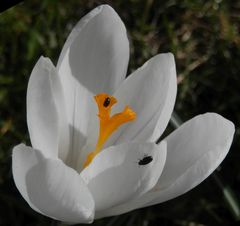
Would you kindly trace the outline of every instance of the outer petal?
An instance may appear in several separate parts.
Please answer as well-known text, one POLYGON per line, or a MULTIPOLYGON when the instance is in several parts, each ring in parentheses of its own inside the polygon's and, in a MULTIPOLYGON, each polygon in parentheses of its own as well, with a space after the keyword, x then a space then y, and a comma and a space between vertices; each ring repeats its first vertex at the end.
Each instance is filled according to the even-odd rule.
POLYGON ((119 85, 125 77, 129 58, 129 45, 124 24, 123 23, 115 11, 109 5, 101 5, 82 18, 71 32, 64 46, 59 59, 58 66, 61 76, 68 78, 70 76, 74 77, 87 89, 92 93, 108 92, 112 93, 119 85))
POLYGON ((141 144, 137 143, 133 143, 123 144, 103 150, 100 154, 95 157, 93 161, 81 174, 85 180, 94 198, 96 207, 96 211, 100 211, 128 201, 138 197, 150 190, 156 183, 162 171, 166 158, 166 144, 165 142, 158 146, 153 143, 145 143, 141 144), (145 165, 139 165, 139 161, 147 155, 152 156, 152 161, 145 165))
POLYGON ((234 131, 234 125, 229 121, 225 119, 221 116, 214 113, 209 113, 197 116, 184 124, 178 129, 167 137, 166 139, 168 146, 168 154, 165 166, 162 174, 156 186, 150 191, 142 196, 138 199, 133 200, 128 203, 109 209, 97 214, 96 218, 100 218, 108 216, 117 215, 139 208, 152 205, 163 202, 178 196, 186 192, 196 186, 209 176, 222 161, 226 155, 232 142, 234 131))
POLYGON ((232 142, 235 129, 234 128, 234 123, 215 113, 207 113, 202 115, 197 116, 183 124, 180 128, 176 130, 166 138, 168 146, 168 156, 163 173, 155 188, 160 191, 162 191, 159 196, 153 203, 159 203, 176 197, 188 191, 200 183, 210 175, 218 166, 222 162, 229 150, 232 142))
MULTIPOLYGON (((96 130, 97 125, 98 127, 97 110, 93 97, 97 93, 105 92, 112 93, 116 89, 125 77, 129 58, 129 45, 125 27, 118 15, 109 5, 103 5, 96 8, 80 20, 69 36, 64 46, 59 59, 57 67, 59 71, 64 90, 65 99, 67 110, 68 119, 71 126, 71 137, 73 137, 71 149, 73 157, 71 161, 71 165, 76 168, 78 163, 75 160, 83 157, 78 156, 79 150, 81 150, 86 143, 86 137, 93 134, 97 135, 96 130)), ((94 136, 93 143, 96 144, 97 138, 94 136)))
POLYGON ((15 147, 13 151, 13 161, 12 165, 14 180, 19 191, 32 208, 45 215, 62 221, 74 223, 81 223, 92 222, 94 215, 94 202, 88 189, 83 181, 77 172, 67 166, 60 160, 46 158, 38 151, 22 144, 15 147))
POLYGON ((115 112, 122 111, 125 105, 129 105, 137 114, 137 118, 133 123, 129 123, 118 130, 118 131, 109 142, 110 145, 113 142, 119 143, 131 140, 137 141, 146 140, 155 142, 160 136, 166 127, 170 118, 174 106, 176 95, 176 75, 175 64, 173 55, 169 53, 170 54, 161 54, 152 58, 136 71, 126 79, 116 92, 115 95, 119 102, 115 109, 115 112))
POLYGON ((65 111, 65 107, 63 98, 62 89, 59 78, 55 68, 51 62, 48 58, 41 57, 36 64, 33 70, 29 81, 27 93, 27 117, 28 127, 32 144, 34 148, 44 151, 43 152, 46 156, 57 157, 59 150, 60 157, 64 158, 66 157, 69 141, 69 134, 66 116, 65 111))

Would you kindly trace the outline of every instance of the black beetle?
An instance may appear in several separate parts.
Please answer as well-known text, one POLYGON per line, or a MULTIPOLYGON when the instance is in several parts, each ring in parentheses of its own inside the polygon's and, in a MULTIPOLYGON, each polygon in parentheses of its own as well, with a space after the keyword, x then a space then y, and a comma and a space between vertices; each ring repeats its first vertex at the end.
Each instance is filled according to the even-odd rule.
POLYGON ((144 155, 144 157, 143 158, 139 160, 138 165, 146 165, 150 163, 151 161, 152 163, 153 157, 152 156, 144 155))
POLYGON ((104 107, 108 107, 110 104, 111 100, 108 96, 104 101, 103 105, 104 107))

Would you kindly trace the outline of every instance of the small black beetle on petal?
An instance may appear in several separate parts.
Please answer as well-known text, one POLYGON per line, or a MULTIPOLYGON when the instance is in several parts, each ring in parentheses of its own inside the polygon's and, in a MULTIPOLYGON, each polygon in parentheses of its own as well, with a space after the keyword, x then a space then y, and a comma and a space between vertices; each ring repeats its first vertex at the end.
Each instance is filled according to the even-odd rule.
POLYGON ((146 165, 150 163, 151 161, 152 163, 153 157, 152 156, 144 155, 144 157, 143 158, 139 160, 138 165, 146 165))

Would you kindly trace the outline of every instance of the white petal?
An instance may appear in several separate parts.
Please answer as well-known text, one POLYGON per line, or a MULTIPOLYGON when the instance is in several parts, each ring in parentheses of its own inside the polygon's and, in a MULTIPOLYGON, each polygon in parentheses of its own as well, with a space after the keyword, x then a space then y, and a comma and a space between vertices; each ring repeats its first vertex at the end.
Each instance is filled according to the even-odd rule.
POLYGON ((59 152, 60 157, 65 158, 67 153, 69 138, 69 134, 66 116, 65 111, 65 107, 63 98, 62 89, 59 78, 55 68, 49 59, 41 57, 36 64, 31 74, 29 81, 27 93, 27 117, 28 127, 32 144, 34 148, 44 151, 43 152, 46 156, 57 157, 59 152))
MULTIPOLYGON (((168 158, 163 173, 159 182, 161 189, 173 184, 180 176, 184 178, 184 174, 192 167, 192 171, 196 173, 195 177, 188 178, 189 183, 191 181, 195 184, 197 180, 199 183, 209 175, 222 161, 225 157, 231 145, 234 133, 234 126, 232 122, 215 113, 207 113, 202 115, 197 116, 183 124, 180 128, 176 130, 166 138, 168 145, 168 158), (200 168, 196 168, 195 164, 199 164, 200 168)), ((192 188, 191 184, 188 185, 192 188)))
POLYGON ((84 158, 85 150, 82 156, 78 156, 79 150, 81 150, 86 143, 86 139, 89 135, 94 136, 93 141, 94 145, 97 141, 98 124, 96 103, 94 101, 93 96, 97 93, 105 92, 112 93, 119 85, 125 77, 129 58, 129 45, 124 24, 114 10, 109 5, 103 5, 96 8, 80 20, 69 36, 63 48, 57 65, 63 85, 68 118, 71 129, 72 145, 71 147, 72 155, 71 165, 76 169, 78 164, 75 160, 84 158))
POLYGON ((223 160, 227 153, 232 142, 234 131, 234 126, 232 123, 221 116, 214 113, 209 113, 197 116, 184 124, 178 129, 166 138, 168 150, 167 160, 160 178, 156 186, 150 191, 138 199, 133 200, 128 203, 106 210, 96 216, 98 218, 120 214, 139 208, 152 205, 163 202, 183 194, 189 190, 196 186, 209 176, 223 160))
POLYGON ((22 144, 15 146, 13 150, 12 161, 12 168, 13 176, 16 186, 20 192, 23 197, 31 207, 31 208, 40 213, 42 213, 30 200, 27 190, 25 177, 27 173, 33 166, 37 164, 37 159, 34 153, 31 153, 31 148, 27 147, 23 144, 22 144), (21 151, 25 149, 27 150, 25 151, 21 151))
POLYGON ((115 142, 117 143, 126 142, 130 140, 137 141, 147 140, 148 141, 155 142, 160 136, 167 126, 169 120, 174 106, 176 95, 176 75, 175 64, 173 55, 169 53, 170 54, 161 54, 152 58, 140 68, 127 78, 114 95, 118 99, 118 103, 113 111, 116 112, 122 111, 125 105, 129 105, 137 114, 137 119, 134 121, 129 123, 118 130, 109 141, 108 145, 109 145, 115 142))
POLYGON ((105 92, 112 93, 119 85, 125 77, 129 58, 129 45, 124 24, 123 23, 115 11, 109 5, 101 5, 82 18, 71 32, 64 46, 59 59, 58 66, 61 76, 68 78, 70 76, 74 77, 87 89, 92 93, 97 94, 95 93, 105 92), (72 74, 65 74, 66 70, 72 74))
POLYGON ((66 166, 61 160, 45 158, 40 151, 35 150, 22 144, 15 147, 13 151, 13 161, 12 165, 14 181, 19 191, 32 208, 45 215, 61 221, 75 223, 81 223, 92 222, 94 215, 94 201, 89 191, 84 182, 76 171, 66 166))
POLYGON ((96 211, 100 211, 126 202, 130 200, 138 197, 150 190, 155 184, 161 174, 166 158, 166 142, 159 146, 153 143, 145 143, 141 144, 137 143, 129 143, 127 144, 121 144, 117 146, 114 146, 104 150, 96 156, 91 164, 83 170, 81 174, 85 180, 94 198, 96 211), (142 165, 138 162, 146 156, 151 156, 153 160, 147 164, 142 165))

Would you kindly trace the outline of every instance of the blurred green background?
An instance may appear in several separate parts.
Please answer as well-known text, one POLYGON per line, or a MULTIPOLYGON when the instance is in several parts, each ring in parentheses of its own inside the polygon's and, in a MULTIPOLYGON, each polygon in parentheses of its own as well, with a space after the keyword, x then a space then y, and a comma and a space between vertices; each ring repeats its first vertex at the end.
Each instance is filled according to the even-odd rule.
MULTIPOLYGON (((219 113, 234 122, 236 127, 235 139, 230 152, 218 172, 223 180, 224 186, 230 187, 235 194, 235 198, 239 201, 240 175, 240 129, 240 33, 240 1, 215 0, 203 1, 184 0, 180 1, 168 0, 164 1, 154 0, 116 0, 112 1, 76 0, 45 0, 41 1, 31 0, 18 5, 0 14, 0 225, 28 226, 37 225, 55 225, 51 220, 34 212, 23 199, 13 183, 11 168, 11 154, 13 146, 23 141, 30 145, 26 122, 26 89, 30 73, 38 58, 42 55, 50 57, 55 64, 62 47, 67 36, 76 22, 84 15, 96 6, 105 3, 111 5, 118 13, 124 22, 127 28, 131 45, 131 56, 129 68, 129 72, 134 70, 155 54, 163 52, 173 52, 175 56, 178 75, 178 95, 175 110, 181 117, 185 121, 198 114, 210 111, 219 113)), ((135 225, 144 226, 160 225, 165 226, 209 226, 234 225, 237 220, 232 214, 228 204, 224 201, 223 190, 219 189, 213 177, 209 177, 201 185, 179 198, 151 207, 138 210, 119 216, 95 221, 93 225, 118 226, 122 225, 127 226, 135 225)))

